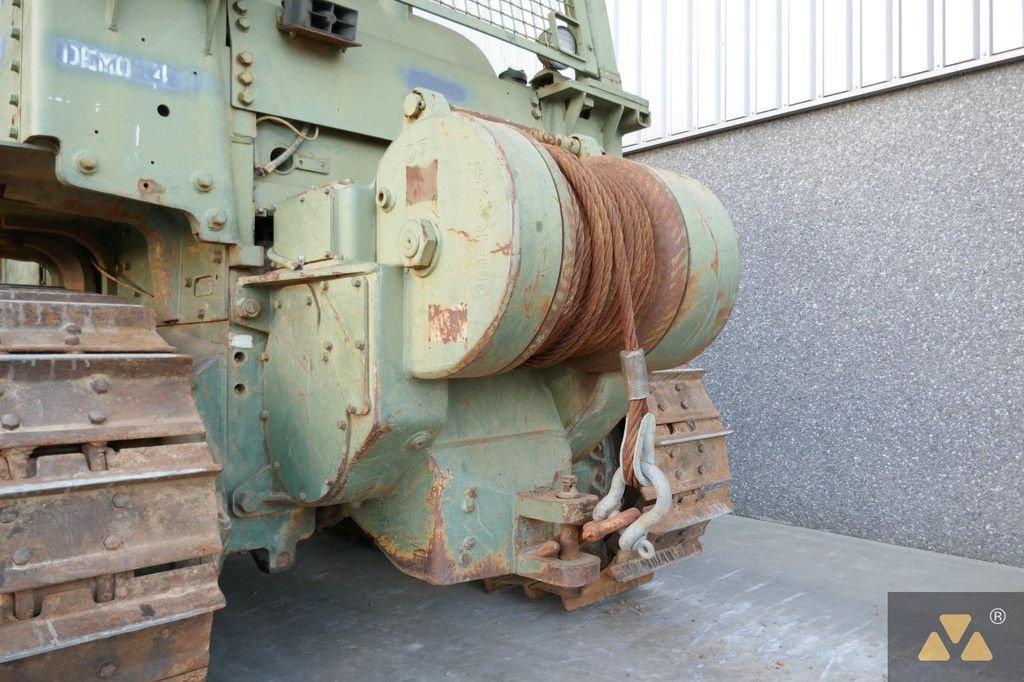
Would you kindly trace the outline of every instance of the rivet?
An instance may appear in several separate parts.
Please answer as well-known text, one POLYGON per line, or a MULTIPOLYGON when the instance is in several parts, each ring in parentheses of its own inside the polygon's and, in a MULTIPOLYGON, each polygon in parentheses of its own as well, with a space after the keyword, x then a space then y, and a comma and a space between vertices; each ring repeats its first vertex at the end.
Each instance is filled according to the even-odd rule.
POLYGON ((343 431, 347 429, 347 425, 346 421, 342 420, 338 420, 336 425, 338 429, 343 431))
POLYGON ((81 344, 81 339, 76 336, 71 336, 64 339, 64 345, 69 346, 76 346, 81 344))
POLYGON ((92 381, 90 385, 92 390, 98 394, 104 394, 108 392, 110 385, 108 381, 104 378, 97 378, 92 381))
POLYGON ((361 286, 361 279, 357 278, 352 280, 352 286, 358 288, 361 286))
POLYGON ((18 511, 16 507, 12 505, 1 508, 0 511, 0 523, 5 523, 3 524, 11 523, 18 517, 18 511))
POLYGON ((227 224, 228 216, 227 212, 223 209, 219 208, 211 208, 206 212, 207 224, 211 230, 218 231, 224 227, 227 224))
POLYGON ((98 410, 90 411, 88 417, 91 424, 97 425, 102 424, 107 421, 107 416, 105 412, 98 410))
POLYGON ((325 350, 330 351, 333 349, 333 343, 329 340, 324 342, 323 346, 325 350))
POLYGON ((19 565, 23 565, 31 559, 32 555, 32 550, 26 547, 22 547, 15 551, 12 558, 14 564, 19 565))
POLYGON ((12 26, 10 35, 14 39, 20 39, 21 35, 21 28, 18 26, 12 26))
POLYGON ((106 549, 111 551, 119 549, 123 543, 122 539, 115 535, 111 535, 104 538, 103 545, 106 549))
POLYGON ((270 416, 270 412, 266 410, 262 410, 260 414, 260 419, 264 421, 265 421, 269 420, 270 416))
POLYGON ((16 93, 11 93, 9 97, 9 104, 13 106, 18 106, 20 102, 20 96, 16 93))
POLYGON ((18 428, 21 424, 20 419, 18 416, 12 413, 8 413, 0 417, 0 424, 4 430, 13 430, 18 428))
POLYGON ((462 544, 463 549, 467 550, 472 549, 475 545, 475 538, 471 537, 466 537, 462 544))
POLYGON ((308 307, 313 305, 313 300, 311 296, 306 296, 305 299, 305 303, 308 307))
POLYGON ((698 465, 697 470, 698 474, 704 474, 705 472, 705 467, 703 464, 699 464, 701 465, 698 465))
POLYGON ((254 95, 248 90, 243 90, 237 94, 237 98, 240 103, 245 106, 251 106, 254 102, 254 95))
POLYGON ((12 59, 10 63, 10 67, 11 71, 16 72, 20 72, 21 64, 20 59, 12 59))
POLYGON ((243 51, 237 55, 237 59, 239 63, 245 66, 251 66, 254 62, 254 57, 251 52, 243 51))
POLYGON ((325 352, 321 354, 321 358, 322 362, 326 363, 329 362, 330 357, 329 353, 325 352))
POLYGON ((117 666, 115 663, 108 661, 99 666, 97 673, 100 678, 107 679, 113 677, 117 670, 117 666))
POLYGON ((121 509, 128 507, 130 500, 129 496, 124 493, 118 493, 113 496, 112 501, 113 507, 121 509))
POLYGON ((80 172, 84 174, 92 174, 98 170, 98 160, 96 156, 90 152, 83 151, 76 154, 74 158, 77 167, 80 172))
POLYGON ((364 350, 366 346, 365 342, 360 340, 355 343, 355 347, 359 350, 364 350))
POLYGON ((198 191, 205 193, 210 191, 213 186, 213 178, 207 173, 197 171, 192 176, 193 187, 198 191))

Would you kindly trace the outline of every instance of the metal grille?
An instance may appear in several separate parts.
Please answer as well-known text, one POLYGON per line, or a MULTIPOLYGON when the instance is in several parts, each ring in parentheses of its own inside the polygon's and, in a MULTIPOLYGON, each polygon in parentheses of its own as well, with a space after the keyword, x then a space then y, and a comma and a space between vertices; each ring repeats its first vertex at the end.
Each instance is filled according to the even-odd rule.
POLYGON ((433 0, 433 4, 437 4, 525 38, 535 40, 551 27, 551 13, 573 16, 572 0, 433 0))

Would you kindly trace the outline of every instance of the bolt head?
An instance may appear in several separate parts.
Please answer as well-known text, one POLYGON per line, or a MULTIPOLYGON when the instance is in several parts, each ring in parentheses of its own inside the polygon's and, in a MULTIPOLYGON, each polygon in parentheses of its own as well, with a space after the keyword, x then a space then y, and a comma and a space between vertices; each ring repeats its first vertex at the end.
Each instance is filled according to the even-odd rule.
POLYGON ((113 507, 121 509, 129 507, 130 500, 129 496, 124 493, 118 493, 113 496, 112 501, 113 507))
POLYGON ((247 51, 243 51, 237 55, 237 61, 244 66, 251 66, 254 62, 254 57, 252 53, 247 51))
POLYGON ((259 509, 261 502, 259 495, 251 491, 245 491, 239 497, 239 506, 245 513, 252 513, 259 509))
POLYGON ((103 679, 108 679, 114 676, 117 670, 117 666, 115 663, 108 661, 99 666, 97 670, 97 675, 103 679))
POLYGON ((12 557, 13 563, 17 565, 24 565, 32 558, 32 550, 26 547, 22 547, 15 551, 12 557))
POLYGON ((383 211, 390 211, 394 206, 394 197, 392 192, 386 187, 381 187, 377 189, 376 198, 376 203, 383 211))
POLYGON ((0 523, 6 524, 11 523, 18 517, 18 511, 16 507, 12 505, 9 505, 0 509, 0 523))
POLYGON ((237 79, 242 85, 247 86, 252 85, 254 81, 254 77, 252 73, 248 71, 245 71, 238 74, 237 79))
POLYGON ((240 14, 246 14, 248 11, 248 3, 244 0, 235 0, 232 6, 235 11, 240 14))
POLYGON ((89 412, 88 416, 89 422, 95 425, 99 425, 105 423, 107 419, 106 413, 100 410, 94 410, 89 412))
POLYGON ((105 538, 103 542, 103 545, 106 549, 111 551, 119 549, 123 544, 122 538, 114 535, 110 535, 105 538))
POLYGON ((245 17, 239 17, 235 23, 238 29, 244 32, 249 31, 252 25, 249 19, 245 17))
POLYGON ((97 171, 99 162, 97 158, 93 153, 86 151, 82 151, 75 155, 74 159, 77 169, 84 174, 91 174, 97 171))
POLYGON ((110 387, 109 381, 105 378, 99 377, 100 378, 93 379, 90 386, 93 391, 98 394, 104 394, 108 392, 110 387))
POLYGON ((207 211, 207 224, 211 230, 217 231, 223 228, 227 224, 228 218, 228 213, 223 209, 215 208, 207 211))
POLYGON ((248 90, 243 90, 239 92, 237 98, 240 103, 245 106, 251 106, 254 102, 254 95, 248 90))
POLYGON ((21 425, 20 419, 16 414, 8 413, 0 417, 0 425, 5 430, 15 430, 21 425))
POLYGON ((200 172, 195 172, 192 177, 193 186, 197 191, 205 193, 210 191, 212 189, 214 182, 212 177, 208 173, 200 172))
POLYGON ((400 238, 400 249, 402 253, 402 263, 407 267, 419 270, 428 268, 433 262, 438 245, 438 233, 432 222, 426 219, 411 219, 404 225, 400 238))
POLYGON ((425 108, 426 104, 423 98, 419 93, 414 92, 407 95, 403 103, 403 112, 405 116, 411 119, 417 118, 425 108))
POLYGON ((258 317, 262 311, 262 305, 258 300, 251 298, 242 298, 237 304, 236 309, 240 317, 250 319, 258 317))

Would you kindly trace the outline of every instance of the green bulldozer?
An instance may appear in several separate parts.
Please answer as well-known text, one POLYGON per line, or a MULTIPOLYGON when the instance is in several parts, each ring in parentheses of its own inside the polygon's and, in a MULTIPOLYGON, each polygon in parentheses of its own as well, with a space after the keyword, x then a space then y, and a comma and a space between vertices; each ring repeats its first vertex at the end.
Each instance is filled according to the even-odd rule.
POLYGON ((730 510, 724 426, 689 362, 715 339, 731 315, 740 265, 733 227, 720 202, 696 180, 622 159, 622 137, 649 124, 647 102, 622 90, 604 0, 8 0, 0 4, 3 99, 9 125, 0 156, 0 679, 196 680, 205 678, 213 613, 225 605, 217 576, 224 556, 247 551, 269 573, 291 568, 310 534, 341 523, 357 525, 401 571, 438 586, 481 579, 488 589, 519 586, 531 597, 553 595, 570 611, 638 586, 664 565, 697 553, 707 520, 730 510), (534 53, 536 74, 510 68, 498 76, 470 33, 534 53))

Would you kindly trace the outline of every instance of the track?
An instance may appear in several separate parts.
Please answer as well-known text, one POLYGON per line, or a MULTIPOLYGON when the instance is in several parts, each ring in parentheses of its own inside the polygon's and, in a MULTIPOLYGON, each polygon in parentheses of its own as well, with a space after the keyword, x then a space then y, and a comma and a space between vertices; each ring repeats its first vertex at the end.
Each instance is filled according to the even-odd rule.
POLYGON ((35 680, 46 679, 205 680, 212 613, 225 604, 216 580, 221 547, 215 479, 221 467, 214 462, 191 392, 191 359, 175 353, 156 332, 153 312, 114 297, 42 288, 0 285, 0 679, 35 680))

